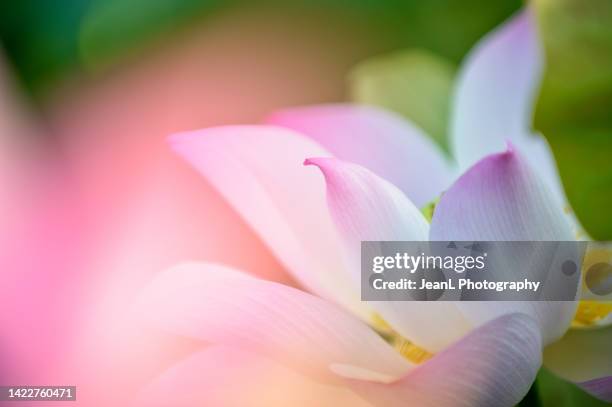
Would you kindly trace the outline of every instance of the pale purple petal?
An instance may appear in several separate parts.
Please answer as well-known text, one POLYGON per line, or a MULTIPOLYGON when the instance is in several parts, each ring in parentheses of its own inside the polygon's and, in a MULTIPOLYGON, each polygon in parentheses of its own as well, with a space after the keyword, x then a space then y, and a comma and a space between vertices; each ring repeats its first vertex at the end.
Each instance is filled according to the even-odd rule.
POLYGON ((482 39, 468 55, 459 74, 457 85, 455 91, 451 122, 451 139, 454 155, 462 169, 467 168, 488 154, 503 151, 505 147, 505 140, 517 141, 531 135, 531 124, 534 101, 542 75, 542 53, 534 17, 530 9, 526 9, 482 39))
MULTIPOLYGON (((324 175, 327 186, 327 196, 330 210, 344 241, 348 261, 356 283, 360 282, 360 242, 369 240, 378 241, 428 241, 428 225, 422 214, 399 189, 365 168, 358 165, 331 158, 314 158, 307 160, 307 164, 313 164, 319 167, 324 175)), ((470 327, 451 302, 438 302, 420 303, 409 301, 374 301, 369 303, 388 323, 405 337, 428 350, 434 352, 444 348, 457 337, 466 333, 470 327)))
MULTIPOLYGON (((519 154, 511 149, 505 152, 488 156, 469 169, 442 197, 435 209, 430 232, 430 240, 503 241, 564 241, 573 240, 573 235, 561 209, 557 204, 545 185, 529 167, 519 154)), ((458 303, 466 318, 476 325, 480 324, 505 313, 515 311, 527 312, 541 324, 545 344, 559 338, 569 326, 576 308, 576 302, 541 302, 462 302, 458 303)))
POLYGON ((441 198, 435 209, 430 232, 431 240, 469 240, 516 241, 526 240, 555 241, 575 240, 570 226, 546 185, 530 167, 522 156, 510 147, 506 152, 487 156, 471 168, 458 179, 441 198))
POLYGON ((309 374, 334 378, 330 365, 337 364, 354 366, 370 373, 369 377, 387 381, 399 377, 411 368, 411 364, 407 361, 368 326, 336 305, 302 291, 280 284, 254 278, 223 266, 204 263, 191 263, 178 266, 160 274, 145 290, 135 308, 137 313, 154 325, 170 332, 210 342, 263 354, 309 374))
POLYGON ((577 384, 584 390, 595 397, 607 402, 612 403, 612 376, 605 377, 594 379, 584 382, 577 384))
POLYGON ((412 405, 422 407, 510 407, 515 405, 524 397, 534 380, 541 363, 541 339, 536 322, 524 314, 511 314, 496 319, 473 331, 458 342, 394 383, 385 385, 352 381, 352 389, 377 405, 386 406, 399 406, 412 405))
POLYGON ((313 174, 314 170, 302 167, 304 159, 310 156, 330 156, 328 152, 311 140, 290 130, 272 126, 227 126, 174 135, 171 139, 172 146, 215 187, 257 233, 295 277, 307 288, 325 298, 332 299, 361 316, 366 317, 370 314, 359 300, 358 293, 345 284, 347 274, 341 257, 340 242, 326 206, 324 187, 313 174))
POLYGON ((368 106, 356 105, 323 105, 321 106, 303 107, 281 110, 267 118, 267 122, 296 130, 310 137, 318 142, 338 158, 361 165, 394 184, 401 190, 419 207, 436 198, 454 179, 454 172, 438 146, 422 131, 395 113, 368 106))

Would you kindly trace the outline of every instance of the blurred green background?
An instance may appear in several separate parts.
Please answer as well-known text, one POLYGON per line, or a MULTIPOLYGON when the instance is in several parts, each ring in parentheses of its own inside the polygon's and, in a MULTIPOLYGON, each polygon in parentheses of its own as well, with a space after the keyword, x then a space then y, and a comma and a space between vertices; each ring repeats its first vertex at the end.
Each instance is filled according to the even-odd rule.
MULTIPOLYGON (((524 5, 519 0, 456 0, 299 0, 293 1, 199 0, 22 0, 0 3, 0 41, 24 88, 34 104, 43 104, 50 94, 74 77, 96 78, 136 54, 196 25, 204 25, 218 13, 238 8, 294 18, 299 17, 315 27, 325 24, 341 25, 360 38, 368 38, 372 44, 370 59, 346 74, 346 98, 376 103, 409 116, 446 148, 446 131, 450 92, 455 72, 462 59, 477 40, 524 5)), ((548 63, 545 77, 534 120, 534 127, 543 133, 552 146, 571 205, 588 233, 595 239, 612 241, 612 218, 608 212, 612 207, 612 37, 612 2, 608 0, 535 0, 532 5, 536 10, 548 63)), ((602 405, 571 385, 563 382, 544 372, 522 405, 563 406, 602 405)))
POLYGON ((101 65, 108 65, 135 50, 190 25, 205 25, 208 18, 225 9, 240 7, 287 11, 287 15, 295 15, 295 10, 326 13, 339 23, 353 23, 355 32, 365 32, 375 37, 380 51, 416 47, 427 49, 457 64, 465 53, 478 38, 504 20, 522 5, 518 0, 501 0, 494 3, 480 0, 453 1, 441 0, 423 1, 411 0, 295 0, 290 2, 269 0, 249 1, 235 0, 57 0, 50 2, 24 0, 17 2, 4 2, 0 7, 0 38, 29 90, 37 95, 72 73, 101 65))
MULTIPOLYGON (((191 26, 206 24, 208 19, 223 10, 241 7, 262 10, 273 10, 276 15, 286 13, 289 19, 301 14, 316 27, 321 13, 330 16, 324 24, 348 25, 354 32, 371 39, 373 56, 393 52, 360 69, 359 77, 374 76, 373 83, 377 89, 373 94, 366 81, 359 86, 353 84, 354 73, 349 76, 350 94, 354 99, 372 101, 407 114, 444 146, 449 91, 455 69, 465 54, 477 39, 508 17, 523 4, 517 0, 486 1, 482 0, 453 1, 449 0, 351 0, 242 1, 238 0, 56 0, 52 2, 23 0, 16 2, 2 2, 0 9, 0 39, 22 82, 34 100, 41 100, 62 82, 74 75, 97 75, 134 53, 191 26), (411 86, 411 98, 399 93, 406 86, 411 86)), ((534 0, 546 49, 548 67, 535 118, 535 127, 547 137, 554 151, 572 207, 590 235, 599 240, 612 239, 612 218, 605 213, 612 205, 612 167, 608 163, 612 149, 612 3, 606 0, 534 0)))

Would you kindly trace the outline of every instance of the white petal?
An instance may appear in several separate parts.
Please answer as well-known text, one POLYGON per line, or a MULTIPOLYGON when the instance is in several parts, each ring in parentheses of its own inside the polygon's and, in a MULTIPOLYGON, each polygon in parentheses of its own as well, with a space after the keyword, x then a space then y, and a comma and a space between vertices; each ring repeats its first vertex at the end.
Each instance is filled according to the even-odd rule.
POLYGON ((544 137, 532 131, 532 118, 534 105, 542 75, 543 53, 533 12, 527 8, 515 16, 505 24, 489 34, 477 44, 467 57, 460 72, 455 91, 450 130, 452 149, 461 169, 465 170, 488 154, 504 151, 507 140, 511 141, 529 162, 531 166, 546 183, 562 207, 567 206, 567 201, 551 149, 544 137))
POLYGON ((266 120, 270 123, 287 127, 298 131, 315 140, 340 159, 361 165, 397 186, 419 207, 436 198, 454 179, 454 171, 438 146, 421 130, 397 114, 370 106, 354 105, 323 105, 288 109, 275 112, 266 120))
MULTIPOLYGON (((317 165, 323 172, 327 185, 327 193, 330 210, 344 239, 347 255, 355 281, 360 281, 360 242, 368 240, 379 241, 428 241, 428 225, 422 214, 395 186, 364 168, 357 165, 330 158, 308 159, 307 163, 317 165)), ((466 333, 469 328, 462 316, 450 302, 374 301, 369 304, 377 310, 389 324, 405 337, 428 350, 434 352, 443 348, 458 337, 466 333)))
MULTIPOLYGON (((512 141, 515 147, 528 162, 530 167, 532 168, 547 186, 555 199, 557 200, 557 204, 564 208, 569 205, 552 151, 550 146, 544 137, 539 134, 535 134, 529 137, 517 138, 512 141)), ((566 214, 566 219, 570 222, 576 222, 566 214)), ((576 231, 578 226, 575 225, 576 231)))
POLYGON ((460 72, 455 92, 451 122, 451 142, 455 157, 462 169, 466 169, 486 155, 504 150, 506 140, 517 141, 530 136, 533 104, 541 78, 542 66, 542 52, 536 30, 535 18, 528 9, 519 13, 508 22, 486 36, 471 52, 467 57, 460 72))
POLYGON ((286 129, 270 126, 228 126, 175 135, 171 140, 174 148, 198 170, 229 202, 258 234, 301 283, 314 292, 326 298, 335 300, 352 311, 364 317, 370 314, 359 301, 358 294, 345 284, 346 277, 337 234, 326 207, 324 187, 313 175, 312 170, 303 167, 303 160, 309 156, 330 156, 328 152, 312 141, 301 135, 286 129))
POLYGON ((201 263, 191 263, 178 266, 159 275, 146 289, 136 307, 137 312, 157 326, 175 333, 263 354, 311 374, 333 377, 328 366, 336 363, 365 369, 383 376, 389 381, 405 372, 412 366, 404 359, 377 334, 358 319, 331 303, 296 289, 276 283, 260 280, 223 266, 201 263))

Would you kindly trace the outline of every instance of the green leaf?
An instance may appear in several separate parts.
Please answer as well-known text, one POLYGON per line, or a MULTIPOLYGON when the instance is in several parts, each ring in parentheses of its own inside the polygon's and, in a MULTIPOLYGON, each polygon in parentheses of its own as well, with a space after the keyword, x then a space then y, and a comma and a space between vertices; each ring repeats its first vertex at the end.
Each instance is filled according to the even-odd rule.
POLYGON ((535 125, 548 139, 558 163, 561 177, 572 208, 588 233, 594 238, 600 240, 612 240, 612 217, 609 212, 612 207, 612 166, 609 161, 612 156, 612 47, 612 3, 608 0, 536 0, 534 4, 545 48, 547 67, 535 116, 535 125))
POLYGON ((610 405, 591 396, 577 386, 556 376, 546 369, 541 369, 537 377, 536 384, 538 388, 538 393, 541 407, 603 407, 610 405))
POLYGON ((444 59, 422 50, 407 50, 393 53, 369 59, 356 66, 349 76, 351 96, 354 101, 383 107, 401 114, 423 129, 443 147, 447 149, 447 127, 454 74, 454 68, 452 64, 444 59))

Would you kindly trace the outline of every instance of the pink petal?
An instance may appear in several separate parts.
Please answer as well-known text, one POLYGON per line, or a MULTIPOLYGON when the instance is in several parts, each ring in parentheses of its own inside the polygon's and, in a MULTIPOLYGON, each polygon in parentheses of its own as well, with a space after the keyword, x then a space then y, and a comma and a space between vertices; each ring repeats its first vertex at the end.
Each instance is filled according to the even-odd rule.
POLYGON ((169 369, 144 389, 134 406, 151 407, 170 406, 174 407, 229 406, 245 407, 250 406, 326 406, 331 407, 339 405, 362 406, 370 405, 346 388, 319 383, 265 357, 240 349, 224 347, 210 347, 191 356, 169 369))
POLYGON ((454 177, 454 173, 439 147, 422 131, 398 115, 377 108, 358 105, 323 105, 318 106, 287 109, 276 112, 268 118, 267 122, 296 130, 315 140, 340 159, 356 163, 365 167, 396 185, 419 207, 436 198, 450 183, 454 177))
POLYGON ((378 384, 353 381, 352 386, 355 391, 378 405, 387 406, 402 406, 406 405, 440 407, 448 406, 457 407, 491 406, 508 407, 514 406, 524 397, 534 380, 541 363, 541 340, 537 323, 524 314, 510 314, 492 321, 475 330, 458 342, 408 374, 397 382, 390 384, 378 384))
MULTIPOLYGON (((398 188, 363 167, 331 158, 312 158, 305 162, 318 166, 324 174, 327 186, 327 194, 330 211, 343 237, 355 284, 360 281, 360 242, 365 240, 384 241, 428 241, 428 225, 422 214, 398 188)), ((431 351, 437 351, 445 347, 456 338, 466 333, 469 328, 461 314, 448 302, 439 302, 421 303, 405 301, 397 302, 384 302, 374 301, 369 304, 378 311, 386 321, 405 337, 431 351)))
POLYGON ((406 196, 395 186, 362 166, 332 158, 309 158, 304 163, 308 165, 315 165, 320 169, 325 177, 327 188, 327 198, 330 212, 343 235, 359 235, 360 241, 351 236, 356 247, 361 240, 427 240, 428 236, 429 226, 422 214, 406 196))
POLYGON ((146 319, 161 328, 177 334, 264 354, 314 375, 332 377, 329 366, 335 364, 349 365, 371 372, 373 376, 390 380, 403 374, 410 368, 410 364, 397 353, 379 336, 365 324, 331 303, 301 291, 280 284, 257 279, 220 265, 191 263, 175 267, 159 275, 145 291, 136 309, 146 319))
POLYGON ((171 140, 173 147, 216 188, 258 234, 300 282, 309 289, 325 298, 332 299, 359 315, 365 316, 369 313, 360 302, 357 293, 345 285, 346 277, 337 234, 326 207, 324 196, 324 187, 309 170, 301 166, 305 158, 314 155, 330 155, 325 150, 309 139, 290 130, 271 126, 227 126, 174 135, 171 140))
MULTIPOLYGON (((472 240, 517 241, 539 240, 546 241, 562 241, 573 240, 573 235, 561 209, 557 205, 544 184, 531 170, 519 154, 510 149, 507 152, 488 156, 470 169, 443 195, 435 210, 431 225, 430 236, 431 240, 472 240)), ((576 302, 462 302, 458 304, 468 320, 477 325, 508 312, 517 311, 527 312, 540 322, 543 330, 544 343, 549 343, 559 338, 567 329, 575 311, 576 302)))

